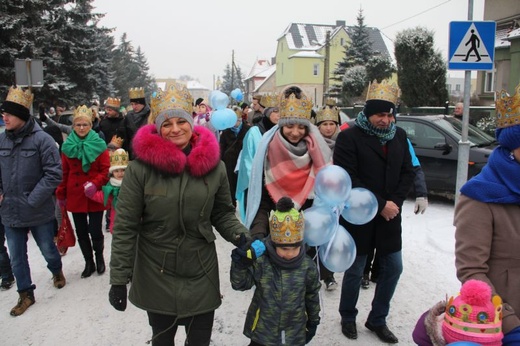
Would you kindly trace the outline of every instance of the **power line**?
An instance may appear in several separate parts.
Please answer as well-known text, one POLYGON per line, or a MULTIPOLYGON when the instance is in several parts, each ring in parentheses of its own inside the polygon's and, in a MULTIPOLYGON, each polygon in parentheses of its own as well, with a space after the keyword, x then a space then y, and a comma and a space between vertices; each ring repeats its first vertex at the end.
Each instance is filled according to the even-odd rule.
POLYGON ((389 25, 380 29, 381 30, 383 30, 393 26, 401 23, 408 20, 416 17, 430 11, 447 3, 453 0, 448 0, 425 10, 414 15, 399 21, 395 23, 389 25))

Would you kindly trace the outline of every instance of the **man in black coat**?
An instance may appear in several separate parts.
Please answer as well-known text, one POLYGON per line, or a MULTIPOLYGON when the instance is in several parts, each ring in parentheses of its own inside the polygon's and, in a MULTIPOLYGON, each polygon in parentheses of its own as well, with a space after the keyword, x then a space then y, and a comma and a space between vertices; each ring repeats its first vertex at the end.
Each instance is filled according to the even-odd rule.
POLYGON ((357 339, 356 315, 358 311, 356 307, 364 268, 369 250, 375 248, 379 256, 380 270, 371 310, 364 326, 375 333, 385 343, 397 343, 399 339, 387 328, 386 319, 389 312, 390 303, 402 271, 401 238, 401 213, 402 205, 413 183, 414 175, 405 131, 397 127, 393 121, 398 93, 398 86, 384 82, 380 84, 374 83, 370 86, 365 107, 359 114, 353 127, 341 132, 338 136, 333 155, 334 164, 344 168, 352 178, 352 187, 362 187, 371 191, 378 200, 378 212, 374 219, 363 225, 354 225, 340 217, 340 223, 352 236, 356 243, 357 256, 353 264, 344 274, 339 311, 340 311, 343 334, 350 339, 357 339))

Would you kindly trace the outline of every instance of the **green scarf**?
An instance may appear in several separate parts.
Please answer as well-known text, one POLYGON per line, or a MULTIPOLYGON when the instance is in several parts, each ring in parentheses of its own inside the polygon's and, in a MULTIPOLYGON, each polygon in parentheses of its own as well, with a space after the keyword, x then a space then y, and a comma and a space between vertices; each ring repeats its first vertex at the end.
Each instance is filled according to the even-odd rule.
POLYGON ((396 130, 396 126, 393 121, 387 129, 381 129, 374 126, 370 123, 368 119, 363 112, 360 112, 357 117, 355 121, 355 125, 362 129, 366 134, 372 135, 377 137, 382 145, 385 145, 388 141, 392 140, 395 134, 396 130))
POLYGON ((113 198, 112 203, 112 208, 116 207, 118 195, 120 190, 120 186, 113 186, 113 185, 109 183, 102 187, 102 189, 104 196, 104 206, 106 206, 107 205, 110 194, 112 194, 113 198))
POLYGON ((62 145, 62 151, 68 158, 76 158, 80 160, 82 164, 82 169, 84 172, 88 172, 92 163, 96 160, 99 155, 105 151, 107 147, 105 141, 99 137, 99 136, 95 131, 91 130, 84 138, 80 138, 73 130, 62 145))

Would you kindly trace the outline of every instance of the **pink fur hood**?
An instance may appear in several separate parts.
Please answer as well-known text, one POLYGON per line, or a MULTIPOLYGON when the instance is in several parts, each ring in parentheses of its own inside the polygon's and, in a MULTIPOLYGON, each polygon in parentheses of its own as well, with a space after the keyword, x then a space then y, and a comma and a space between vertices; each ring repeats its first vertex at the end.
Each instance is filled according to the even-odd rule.
POLYGON ((136 159, 151 166, 160 171, 168 174, 175 175, 182 172, 186 169, 190 175, 197 177, 201 177, 205 175, 215 168, 220 163, 220 152, 219 145, 214 134, 209 130, 200 126, 195 126, 193 132, 190 142, 192 147, 191 152, 187 155, 173 143, 160 137, 154 124, 144 126, 139 129, 134 138, 132 143, 134 152, 136 159))

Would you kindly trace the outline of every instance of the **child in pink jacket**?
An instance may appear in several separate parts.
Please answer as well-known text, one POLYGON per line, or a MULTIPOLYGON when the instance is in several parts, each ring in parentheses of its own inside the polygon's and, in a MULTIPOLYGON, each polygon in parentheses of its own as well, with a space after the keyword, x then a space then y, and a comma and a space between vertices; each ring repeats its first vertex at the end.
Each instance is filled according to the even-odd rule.
POLYGON ((101 190, 97 190, 95 185, 91 184, 89 185, 85 185, 85 195, 89 198, 99 203, 103 203, 110 212, 110 220, 109 229, 112 234, 116 210, 115 209, 120 188, 128 162, 128 153, 123 149, 118 149, 110 153, 109 182, 103 186, 101 190))

